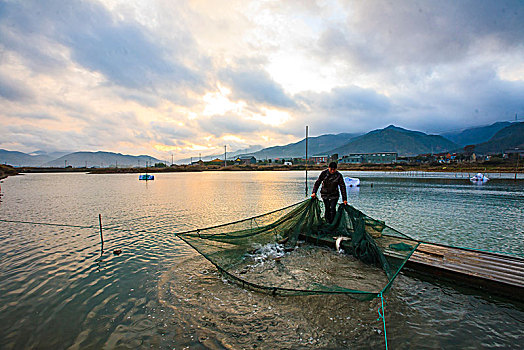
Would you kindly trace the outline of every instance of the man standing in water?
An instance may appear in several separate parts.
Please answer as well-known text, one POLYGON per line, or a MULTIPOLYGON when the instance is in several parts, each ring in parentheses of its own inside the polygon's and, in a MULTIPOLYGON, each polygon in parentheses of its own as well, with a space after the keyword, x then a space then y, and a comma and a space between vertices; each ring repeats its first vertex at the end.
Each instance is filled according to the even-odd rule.
POLYGON ((337 162, 331 162, 326 170, 322 171, 315 183, 313 189, 312 198, 316 198, 316 193, 321 183, 322 183, 321 196, 325 206, 325 218, 328 223, 332 223, 336 212, 336 207, 339 197, 339 187, 342 194, 344 205, 347 205, 347 194, 344 180, 342 174, 337 171, 337 162))

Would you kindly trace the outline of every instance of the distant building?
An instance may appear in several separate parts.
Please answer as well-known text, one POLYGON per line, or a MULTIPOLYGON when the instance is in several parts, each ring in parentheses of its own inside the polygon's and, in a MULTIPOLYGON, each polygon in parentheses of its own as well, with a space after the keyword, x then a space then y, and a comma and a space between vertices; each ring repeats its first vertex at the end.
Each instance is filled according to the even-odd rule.
POLYGON ((243 156, 241 157, 237 157, 239 158, 235 159, 235 164, 242 164, 246 165, 251 164, 256 164, 256 158, 253 156, 243 156))
POLYGON ((292 165, 292 162, 288 161, 286 161, 282 164, 285 165, 290 165, 288 166, 292 165))
POLYGON ((218 159, 220 158, 216 158, 210 161, 206 162, 207 165, 224 165, 224 160, 218 159))
POLYGON ((351 153, 342 157, 339 161, 339 163, 344 164, 391 164, 397 162, 398 154, 397 152, 379 152, 375 153, 351 153))
POLYGON ((435 154, 433 155, 436 160, 440 163, 450 163, 452 155, 448 152, 443 152, 445 153, 441 153, 435 154))
POLYGON ((318 164, 327 163, 329 156, 325 155, 321 155, 323 156, 313 156, 308 159, 314 164, 318 164))
POLYGON ((524 149, 520 149, 516 148, 515 149, 509 150, 504 151, 504 155, 511 157, 524 157, 524 149))
POLYGON ((339 163, 344 164, 360 164, 364 163, 364 158, 362 154, 350 154, 346 156, 343 156, 339 161, 339 163))

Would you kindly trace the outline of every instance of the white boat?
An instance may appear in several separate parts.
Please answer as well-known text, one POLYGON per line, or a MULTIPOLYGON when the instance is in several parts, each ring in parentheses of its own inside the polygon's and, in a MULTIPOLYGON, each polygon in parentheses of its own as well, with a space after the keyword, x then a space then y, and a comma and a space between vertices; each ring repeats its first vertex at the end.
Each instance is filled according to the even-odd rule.
POLYGON ((360 179, 357 178, 345 177, 344 180, 346 186, 349 187, 359 187, 360 185, 360 179))
POLYGON ((470 178, 470 181, 474 183, 484 183, 490 180, 489 179, 489 178, 481 173, 477 173, 477 174, 470 178))

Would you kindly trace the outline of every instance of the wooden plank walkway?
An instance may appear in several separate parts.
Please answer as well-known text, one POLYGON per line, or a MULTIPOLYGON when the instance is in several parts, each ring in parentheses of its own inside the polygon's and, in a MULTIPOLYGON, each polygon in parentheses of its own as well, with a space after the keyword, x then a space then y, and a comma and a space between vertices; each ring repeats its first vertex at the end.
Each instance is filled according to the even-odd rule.
POLYGON ((523 258, 504 255, 495 253, 458 248, 426 243, 421 243, 417 249, 410 258, 405 266, 416 269, 430 270, 439 275, 460 279, 467 282, 467 284, 476 286, 503 294, 509 294, 514 298, 524 300, 524 260, 523 258))

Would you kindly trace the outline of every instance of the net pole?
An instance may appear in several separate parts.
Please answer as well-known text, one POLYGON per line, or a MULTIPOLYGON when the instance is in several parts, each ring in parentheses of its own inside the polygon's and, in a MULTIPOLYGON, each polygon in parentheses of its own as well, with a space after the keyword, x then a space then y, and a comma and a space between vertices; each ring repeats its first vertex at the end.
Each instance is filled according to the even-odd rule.
POLYGON ((306 135, 305 140, 305 195, 307 198, 308 194, 308 127, 306 124, 306 128, 305 135, 306 135))
POLYGON ((519 162, 520 154, 518 152, 518 151, 516 152, 517 160, 515 172, 515 180, 517 180, 517 176, 518 172, 519 162))

